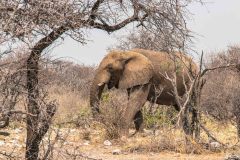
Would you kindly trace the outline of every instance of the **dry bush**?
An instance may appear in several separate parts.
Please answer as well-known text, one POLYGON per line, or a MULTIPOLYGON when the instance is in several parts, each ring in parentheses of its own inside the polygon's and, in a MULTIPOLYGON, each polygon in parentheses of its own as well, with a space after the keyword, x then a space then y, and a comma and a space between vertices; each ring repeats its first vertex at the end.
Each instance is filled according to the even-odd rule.
POLYGON ((26 97, 25 92, 26 91, 25 84, 26 81, 25 76, 26 72, 24 69, 24 64, 23 59, 24 61, 26 57, 21 53, 23 52, 19 52, 19 54, 12 54, 7 57, 1 57, 0 62, 1 69, 0 70, 0 104, 1 122, 0 123, 4 123, 2 121, 3 120, 6 122, 10 120, 18 120, 20 123, 25 114, 21 114, 25 111, 24 101, 26 97))
POLYGON ((144 124, 145 128, 152 129, 166 128, 173 127, 176 122, 177 114, 177 112, 173 106, 168 106, 146 103, 142 110, 144 119, 144 124))
MULTIPOLYGON (((115 139, 115 138, 119 138, 121 129, 122 116, 124 110, 127 105, 128 99, 127 94, 125 90, 110 90, 109 92, 105 92, 103 93, 101 102, 100 106, 102 115, 101 114, 102 122, 106 131, 106 138, 115 139)), ((162 106, 158 105, 154 107, 150 103, 146 103, 146 104, 142 110, 143 114, 144 121, 143 124, 146 128, 155 130, 161 128, 168 128, 173 127, 174 119, 176 115, 176 112, 172 106, 172 108, 168 106, 162 106), (150 108, 152 108, 153 107, 152 111, 150 108)), ((130 126, 135 129, 133 124, 130 126)))
POLYGON ((58 86, 54 86, 50 88, 49 87, 50 98, 55 99, 57 100, 58 106, 57 112, 55 118, 55 123, 63 125, 66 124, 74 125, 74 127, 84 126, 83 122, 84 123, 86 119, 90 118, 90 114, 91 114, 88 102, 89 101, 85 98, 81 97, 81 94, 78 92, 74 92, 67 88, 68 87, 58 88, 58 86))
POLYGON ((153 135, 148 135, 145 137, 141 137, 139 136, 134 139, 127 144, 126 145, 126 150, 130 152, 144 153, 155 152, 157 152, 155 153, 167 151, 181 153, 192 153, 199 154, 207 151, 205 144, 199 144, 194 141, 190 141, 189 143, 186 143, 185 135, 184 134, 181 130, 177 129, 169 129, 163 128, 165 129, 157 130, 157 132, 153 135))
POLYGON ((55 123, 60 124, 71 124, 77 127, 88 125, 90 118, 90 114, 91 114, 88 100, 89 96, 89 90, 92 78, 95 71, 93 67, 81 65, 66 61, 54 61, 51 63, 45 63, 49 65, 47 65, 42 73, 44 73, 44 76, 49 83, 45 86, 48 90, 51 98, 56 99, 59 105, 56 115, 55 119, 55 123))
POLYGON ((80 97, 88 98, 88 94, 90 86, 91 81, 95 72, 95 68, 91 66, 87 66, 79 64, 74 63, 69 61, 59 60, 43 59, 42 68, 42 77, 45 77, 45 81, 49 82, 49 85, 53 86, 51 85, 57 86, 54 88, 61 90, 65 89, 69 91, 76 92, 82 96, 80 97))
MULTIPOLYGON (((121 129, 121 124, 123 116, 122 114, 124 110, 127 105, 128 99, 127 94, 125 90, 111 90, 103 93, 102 98, 100 105, 102 122, 106 131, 106 138, 115 139, 115 138, 119 138, 121 129)), ((169 129, 173 127, 176 119, 176 113, 177 113, 174 108, 175 107, 158 105, 156 106, 151 106, 154 105, 150 103, 146 103, 144 107, 142 109, 144 121, 143 122, 144 127, 148 129, 153 129, 154 131, 160 128, 162 129, 165 128, 169 129)), ((134 129, 135 129, 133 124, 130 126, 134 129)))
POLYGON ((187 47, 185 46, 177 46, 181 44, 179 43, 177 43, 171 42, 170 36, 168 35, 161 34, 157 35, 154 33, 153 33, 145 28, 139 28, 141 29, 137 29, 137 31, 131 33, 126 36, 117 37, 118 41, 118 44, 114 46, 113 46, 109 48, 114 48, 122 50, 130 50, 136 48, 146 49, 158 51, 169 51, 173 50, 174 46, 176 48, 187 47))
POLYGON ((92 78, 95 71, 93 67, 76 64, 66 61, 53 61, 52 63, 48 63, 47 64, 42 72, 44 75, 46 82, 48 82, 45 86, 49 92, 50 98, 56 99, 59 105, 55 119, 55 123, 60 124, 73 124, 75 127, 84 126, 86 121, 89 121, 90 115, 90 110, 88 102, 89 94, 89 90, 92 78))
MULTIPOLYGON (((45 132, 48 128, 50 124, 50 117, 46 116, 48 112, 53 112, 49 109, 56 107, 47 107, 52 104, 50 99, 57 99, 57 115, 53 123, 53 127, 50 128, 48 133, 40 144, 42 149, 40 153, 40 157, 44 157, 52 154, 57 142, 62 143, 57 145, 57 150, 55 153, 59 151, 63 153, 68 157, 75 154, 67 155, 66 148, 61 149, 63 143, 68 143, 66 139, 58 134, 58 128, 54 128, 60 125, 62 129, 63 124, 70 124, 69 126, 79 127, 80 126, 85 127, 88 123, 90 115, 90 111, 88 105, 88 88, 90 84, 91 75, 93 74, 93 67, 87 67, 69 62, 69 64, 63 67, 63 72, 54 69, 59 68, 59 64, 52 64, 53 60, 43 57, 41 61, 39 73, 39 95, 38 104, 41 110, 38 121, 39 123, 39 132, 45 132)), ((13 130, 17 127, 18 128, 23 125, 15 122, 26 122, 26 114, 28 114, 26 110, 27 97, 26 92, 26 70, 24 69, 27 53, 18 54, 13 54, 1 59, 0 63, 1 69, 0 84, 1 96, 0 94, 1 108, 0 107, 1 113, 13 112, 10 118, 12 124, 6 129, 13 130)), ((5 147, 2 151, 8 153, 8 152, 17 159, 23 159, 23 154, 19 153, 23 152, 10 147, 8 148, 5 147)), ((17 142, 24 146, 25 140, 21 142, 17 142)), ((67 62, 62 61, 58 63, 66 64, 67 62)), ((10 145, 12 142, 6 142, 10 145)), ((78 152, 80 158, 81 157, 80 152, 78 152)), ((84 138, 88 138, 86 134, 84 138)), ((23 129, 25 134, 25 130, 23 129)))
POLYGON ((232 119, 232 118, 234 111, 234 107, 233 103, 238 97, 235 96, 240 87, 240 78, 239 73, 233 72, 234 71, 225 70, 225 71, 218 72, 220 71, 215 71, 208 75, 207 77, 207 81, 204 87, 202 97, 202 109, 208 114, 209 114, 218 120, 227 120, 232 119))
MULTIPOLYGON (((223 123, 228 124, 230 121, 235 123, 231 123, 237 128, 237 134, 240 138, 240 116, 239 118, 240 111, 240 107, 239 103, 240 99, 240 68, 236 67, 229 68, 223 68, 209 72, 206 76, 206 83, 203 89, 201 99, 201 110, 206 114, 204 115, 209 115, 215 119, 223 123)), ((227 50, 213 55, 207 65, 208 68, 219 66, 225 66, 231 64, 235 64, 240 65, 240 46, 232 46, 227 50)))
POLYGON ((125 147, 127 151, 140 153, 159 152, 170 151, 184 154, 186 153, 203 154, 225 152, 230 152, 235 151, 239 152, 239 145, 237 145, 236 128, 231 124, 227 124, 223 125, 222 122, 218 122, 212 119, 204 117, 202 121, 206 127, 210 129, 212 135, 216 136, 220 142, 227 145, 224 146, 213 140, 204 132, 201 132, 201 139, 197 142, 191 138, 187 141, 186 141, 184 132, 180 129, 172 127, 166 127, 158 129, 154 132, 151 130, 147 130, 143 137, 143 135, 139 135, 134 138, 129 140, 125 147), (219 146, 215 146, 216 143, 219 146))
MULTIPOLYGON (((235 112, 237 111, 234 102, 238 101, 240 97, 239 95, 240 87, 240 72, 235 68, 227 68, 223 69, 220 69, 210 72, 206 75, 206 83, 203 89, 201 103, 202 109, 205 113, 210 115, 214 117, 215 119, 225 121, 230 120, 234 120, 235 112)), ((240 60, 240 47, 234 46, 229 48, 227 51, 216 54, 212 56, 210 61, 208 62, 207 67, 214 67, 222 65, 233 64, 239 64, 240 60)))
POLYGON ((124 107, 127 106, 128 99, 126 91, 122 90, 111 90, 113 91, 103 93, 102 100, 100 104, 102 116, 102 120, 101 121, 103 124, 106 131, 106 136, 107 140, 108 138, 112 139, 119 138, 120 136, 122 117, 123 119, 122 114, 124 110, 124 107))
POLYGON ((233 98, 233 110, 236 120, 235 118, 236 122, 238 131, 238 136, 240 139, 240 100, 239 96, 240 94, 240 90, 239 87, 235 93, 235 96, 233 98))
MULTIPOLYGON (((90 116, 90 111, 88 105, 88 101, 89 91, 91 80, 95 71, 94 67, 90 66, 86 66, 79 64, 62 60, 55 60, 51 58, 47 55, 40 60, 39 83, 39 87, 42 93, 46 91, 48 92, 49 99, 57 100, 56 101, 58 104, 57 114, 55 120, 56 123, 72 123, 78 126, 85 122, 84 121, 83 118, 90 116)), ((24 49, 12 54, 10 54, 0 59, 1 73, 0 80, 1 78, 0 86, 1 94, 0 98, 3 105, 1 110, 14 109, 20 110, 25 112, 26 106, 26 70, 24 69, 27 57, 28 57, 27 50, 26 52, 24 49), (18 94, 17 97, 16 104, 9 108, 10 98, 8 101, 4 101, 6 94, 13 93, 13 90, 15 95, 18 94)), ((12 121, 21 121, 27 116, 20 114, 14 114, 11 118, 12 121)))

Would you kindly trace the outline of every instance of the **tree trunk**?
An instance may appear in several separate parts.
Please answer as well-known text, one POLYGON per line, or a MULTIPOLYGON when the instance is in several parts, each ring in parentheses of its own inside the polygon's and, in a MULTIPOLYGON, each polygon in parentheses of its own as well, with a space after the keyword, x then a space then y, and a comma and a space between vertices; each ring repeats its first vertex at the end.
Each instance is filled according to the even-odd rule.
POLYGON ((27 61, 27 81, 28 99, 28 103, 27 108, 29 113, 36 116, 27 115, 27 129, 26 150, 26 154, 25 156, 27 160, 34 160, 38 159, 39 147, 39 145, 42 139, 47 131, 49 127, 49 121, 54 114, 55 112, 55 106, 51 105, 47 106, 46 112, 48 114, 46 115, 47 119, 41 119, 40 115, 41 111, 38 104, 39 100, 38 76, 39 65, 39 61, 42 51, 53 43, 53 41, 57 39, 62 34, 66 31, 66 27, 59 27, 59 28, 53 31, 48 35, 40 40, 34 47, 32 50, 30 55, 27 61))
POLYGON ((37 116, 33 117, 29 115, 27 117, 27 133, 26 152, 26 159, 30 160, 37 159, 39 150, 39 144, 41 140, 36 140, 36 136, 38 131, 37 127, 38 125, 38 119, 40 111, 39 112, 38 101, 39 96, 38 83, 38 69, 39 65, 38 65, 40 54, 40 52, 38 52, 32 51, 27 61, 27 79, 28 99, 28 108, 27 108, 29 113, 36 115, 37 116))
POLYGON ((193 132, 191 122, 190 123, 191 117, 191 112, 192 114, 190 107, 192 106, 188 105, 187 106, 183 111, 182 120, 182 125, 184 133, 188 136, 191 136, 192 138, 193 132))

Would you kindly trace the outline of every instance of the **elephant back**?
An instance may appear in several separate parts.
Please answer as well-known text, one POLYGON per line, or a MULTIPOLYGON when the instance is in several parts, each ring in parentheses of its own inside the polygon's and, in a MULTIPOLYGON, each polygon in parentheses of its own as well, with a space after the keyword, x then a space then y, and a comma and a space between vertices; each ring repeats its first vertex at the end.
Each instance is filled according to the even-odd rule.
POLYGON ((189 79, 189 74, 193 76, 194 77, 198 71, 197 66, 192 59, 185 54, 178 52, 173 53, 173 54, 165 52, 158 52, 149 50, 141 49, 134 49, 133 51, 137 52, 147 57, 152 63, 154 70, 153 84, 157 86, 157 88, 161 88, 165 89, 161 96, 163 98, 160 100, 164 101, 162 100, 172 99, 171 95, 168 94, 171 93, 173 89, 170 81, 165 78, 166 74, 170 77, 173 77, 173 75, 176 71, 177 77, 177 85, 178 91, 180 96, 184 94, 185 92, 185 88, 183 83, 183 76, 186 83, 188 83, 189 79))
POLYGON ((166 73, 170 76, 175 72, 178 74, 176 75, 183 75, 183 74, 188 72, 192 74, 195 76, 198 70, 198 68, 195 62, 190 57, 183 53, 177 52, 171 53, 163 52, 159 52, 150 50, 140 49, 134 49, 133 51, 137 52, 145 56, 152 62, 154 69, 155 73, 157 76, 158 77, 166 73))

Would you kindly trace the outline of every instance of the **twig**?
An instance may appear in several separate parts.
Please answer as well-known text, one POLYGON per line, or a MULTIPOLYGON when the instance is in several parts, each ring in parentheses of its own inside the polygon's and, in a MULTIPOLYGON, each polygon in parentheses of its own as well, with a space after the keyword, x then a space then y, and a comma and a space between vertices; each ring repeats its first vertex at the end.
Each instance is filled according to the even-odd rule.
POLYGON ((218 69, 222 69, 234 67, 238 67, 240 65, 238 64, 230 64, 228 65, 215 67, 211 68, 207 68, 203 70, 200 76, 202 77, 203 76, 209 71, 217 70, 218 69))
POLYGON ((208 136, 209 137, 213 140, 217 142, 223 146, 227 146, 226 145, 215 138, 206 127, 201 124, 200 125, 200 126, 205 132, 208 136))
POLYGON ((24 114, 34 117, 38 116, 27 112, 26 112, 19 110, 12 110, 8 112, 10 113, 8 114, 24 114))
POLYGON ((66 151, 67 155, 72 156, 76 157, 74 158, 80 157, 90 160, 103 160, 101 159, 94 158, 81 154, 82 153, 74 154, 70 153, 67 149, 66 151))
POLYGON ((17 158, 11 154, 13 154, 13 152, 12 152, 9 154, 5 152, 0 151, 0 155, 2 155, 10 159, 12 159, 17 158))

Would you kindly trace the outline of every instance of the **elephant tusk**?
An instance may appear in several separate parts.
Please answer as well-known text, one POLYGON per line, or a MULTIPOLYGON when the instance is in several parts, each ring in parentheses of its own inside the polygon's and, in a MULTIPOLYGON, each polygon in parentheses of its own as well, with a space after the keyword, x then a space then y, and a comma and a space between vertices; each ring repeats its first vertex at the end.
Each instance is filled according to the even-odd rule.
POLYGON ((103 83, 105 82, 102 82, 98 84, 99 87, 105 84, 103 83))

